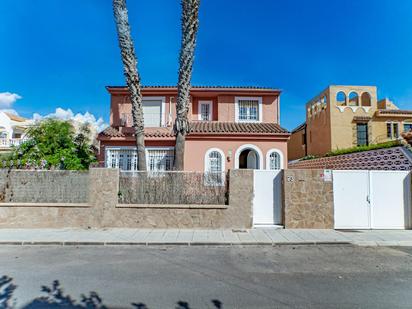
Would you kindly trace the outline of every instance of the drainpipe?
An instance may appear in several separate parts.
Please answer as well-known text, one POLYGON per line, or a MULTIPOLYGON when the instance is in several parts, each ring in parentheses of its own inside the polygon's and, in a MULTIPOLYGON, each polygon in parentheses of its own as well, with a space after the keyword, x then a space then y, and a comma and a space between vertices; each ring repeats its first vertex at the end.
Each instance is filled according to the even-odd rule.
POLYGON ((280 125, 280 93, 277 98, 277 124, 280 125))

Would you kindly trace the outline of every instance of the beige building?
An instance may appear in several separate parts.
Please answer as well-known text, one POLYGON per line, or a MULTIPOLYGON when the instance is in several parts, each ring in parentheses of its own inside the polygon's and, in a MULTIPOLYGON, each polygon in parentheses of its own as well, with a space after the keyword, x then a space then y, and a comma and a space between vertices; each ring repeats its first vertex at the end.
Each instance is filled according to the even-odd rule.
POLYGON ((293 130, 288 146, 289 160, 299 159, 307 155, 323 155, 333 150, 350 148, 355 146, 375 144, 399 138, 401 133, 412 129, 412 110, 401 110, 392 102, 388 99, 378 100, 376 86, 343 86, 331 85, 306 104, 306 122, 293 130))

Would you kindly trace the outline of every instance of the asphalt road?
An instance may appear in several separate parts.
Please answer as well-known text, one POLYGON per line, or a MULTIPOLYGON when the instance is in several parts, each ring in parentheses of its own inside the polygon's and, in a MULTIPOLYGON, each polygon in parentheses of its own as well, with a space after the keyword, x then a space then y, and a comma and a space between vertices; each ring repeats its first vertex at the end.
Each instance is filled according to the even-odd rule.
POLYGON ((233 247, 98 247, 85 246, 81 247, 28 246, 24 247, 0 246, 0 275, 8 275, 17 287, 9 298, 4 291, 11 283, 0 282, 0 308, 7 298, 15 299, 16 308, 93 308, 100 298, 102 304, 109 308, 303 308, 412 308, 412 248, 357 247, 356 246, 327 246, 233 247), (51 286, 56 279, 58 283, 55 291, 51 290, 48 298, 38 298, 48 294, 41 291, 41 286, 51 286), (94 290, 96 297, 89 299, 89 307, 81 301, 81 294, 89 295, 94 290), (65 291, 62 295, 57 292, 60 287, 65 291))

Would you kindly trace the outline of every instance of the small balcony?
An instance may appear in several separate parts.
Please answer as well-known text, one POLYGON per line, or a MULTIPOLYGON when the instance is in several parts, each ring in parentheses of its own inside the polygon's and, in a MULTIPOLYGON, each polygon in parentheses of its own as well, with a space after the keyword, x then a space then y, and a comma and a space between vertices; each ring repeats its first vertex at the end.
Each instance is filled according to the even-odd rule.
MULTIPOLYGON (((163 127, 167 126, 167 122, 163 120, 162 122, 162 118, 165 118, 163 114, 159 112, 157 113, 153 113, 145 112, 144 115, 144 123, 145 127, 163 127)), ((130 114, 123 114, 120 119, 120 126, 123 127, 132 127, 133 125, 132 115, 130 114)))
POLYGON ((13 146, 18 146, 23 143, 23 142, 27 140, 23 138, 0 138, 0 148, 10 148, 13 146))

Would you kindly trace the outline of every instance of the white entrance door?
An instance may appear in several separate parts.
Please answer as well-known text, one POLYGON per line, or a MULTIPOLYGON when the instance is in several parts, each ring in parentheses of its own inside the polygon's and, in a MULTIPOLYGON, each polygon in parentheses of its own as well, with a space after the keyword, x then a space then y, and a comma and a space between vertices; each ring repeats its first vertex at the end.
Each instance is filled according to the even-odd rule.
POLYGON ((255 151, 254 150, 250 150, 247 156, 247 169, 258 169, 257 160, 257 156, 255 151))
POLYGON ((338 229, 368 229, 370 226, 370 205, 368 201, 369 192, 369 188, 368 184, 369 180, 369 171, 333 171, 334 210, 335 228, 338 229))
POLYGON ((278 225, 282 224, 282 181, 283 171, 279 170, 254 170, 254 188, 253 211, 253 222, 254 226, 265 226, 278 225))
POLYGON ((411 227, 411 176, 410 172, 404 171, 333 171, 334 206, 335 229, 402 229, 411 227))

